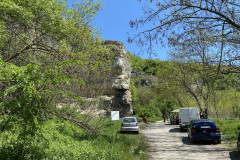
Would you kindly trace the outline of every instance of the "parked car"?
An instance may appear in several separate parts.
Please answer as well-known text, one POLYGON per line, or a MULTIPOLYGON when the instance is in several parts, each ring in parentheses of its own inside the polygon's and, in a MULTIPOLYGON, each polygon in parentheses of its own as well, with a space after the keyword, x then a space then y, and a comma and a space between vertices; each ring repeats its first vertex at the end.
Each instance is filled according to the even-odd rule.
POLYGON ((122 120, 121 127, 120 131, 123 132, 134 132, 139 133, 140 129, 140 127, 138 121, 136 117, 124 117, 122 120))
POLYGON ((240 127, 238 127, 239 132, 238 136, 237 147, 240 152, 240 127))
POLYGON ((186 108, 180 108, 179 111, 179 125, 182 132, 183 130, 188 128, 190 125, 190 121, 194 119, 200 119, 200 117, 199 113, 198 108, 194 107, 190 107, 186 108))
POLYGON ((208 140, 215 141, 219 144, 221 143, 221 135, 220 130, 216 125, 216 123, 211 120, 207 119, 198 119, 196 120, 192 120, 190 123, 190 127, 188 129, 188 138, 189 138, 191 142, 204 140, 208 140))

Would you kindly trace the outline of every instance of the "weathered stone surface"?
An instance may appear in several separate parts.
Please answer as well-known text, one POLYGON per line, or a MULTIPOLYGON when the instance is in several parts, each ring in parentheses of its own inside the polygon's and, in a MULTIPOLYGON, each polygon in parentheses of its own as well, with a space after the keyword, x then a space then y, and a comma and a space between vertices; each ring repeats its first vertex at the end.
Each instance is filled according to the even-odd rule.
POLYGON ((156 76, 155 76, 150 73, 144 73, 140 72, 132 71, 131 76, 132 79, 137 79, 135 78, 139 79, 135 81, 135 85, 137 88, 146 87, 154 87, 158 82, 156 81, 158 81, 156 76))
POLYGON ((119 75, 116 79, 115 77, 114 81, 112 85, 112 88, 118 90, 118 89, 122 90, 120 89, 129 90, 130 88, 130 78, 129 76, 125 74, 123 74, 119 75))
POLYGON ((105 89, 109 92, 105 94, 107 95, 112 97, 111 110, 118 111, 120 111, 120 116, 122 117, 132 113, 132 108, 131 101, 132 103, 130 88, 131 68, 130 61, 129 63, 127 52, 124 47, 123 43, 122 43, 118 41, 113 41, 109 40, 104 42, 105 45, 113 45, 114 51, 115 52, 117 56, 116 61, 113 66, 113 73, 116 75, 113 77, 113 81, 110 82, 111 84, 108 89, 105 89), (109 95, 109 93, 113 93, 111 94, 109 95))
MULTIPOLYGON (((82 97, 83 103, 77 111, 83 114, 86 114, 94 116, 99 115, 110 115, 110 111, 120 111, 120 117, 126 116, 132 113, 132 102, 130 89, 131 67, 128 57, 127 52, 122 42, 109 40, 102 43, 108 47, 112 47, 116 57, 112 67, 112 72, 109 74, 113 77, 105 81, 106 82, 101 82, 101 85, 95 85, 101 88, 94 88, 97 90, 101 90, 102 94, 95 98, 88 98, 82 97)), ((62 108, 64 106, 69 105, 64 102, 57 105, 58 108, 62 108)), ((67 100, 70 105, 72 104, 71 100, 67 100)))
POLYGON ((89 106, 82 113, 94 112, 94 114, 100 113, 103 114, 110 115, 110 111, 120 111, 120 117, 126 116, 132 113, 132 107, 131 102, 132 102, 130 89, 131 67, 130 63, 128 59, 127 51, 126 51, 124 46, 122 42, 109 40, 104 42, 104 45, 109 46, 111 45, 116 55, 116 60, 112 67, 112 79, 108 81, 103 83, 104 90, 103 95, 94 100, 92 99, 83 99, 84 103, 85 101, 85 106, 89 106))

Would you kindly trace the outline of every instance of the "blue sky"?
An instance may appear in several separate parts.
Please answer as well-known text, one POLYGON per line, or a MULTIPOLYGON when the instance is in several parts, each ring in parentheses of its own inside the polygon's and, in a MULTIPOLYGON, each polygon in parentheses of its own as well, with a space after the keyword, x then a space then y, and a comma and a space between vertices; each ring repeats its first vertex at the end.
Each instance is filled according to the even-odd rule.
MULTIPOLYGON (((130 44, 127 42, 128 36, 127 31, 131 34, 136 32, 136 31, 130 28, 129 21, 140 17, 144 14, 143 13, 142 9, 143 3, 141 3, 136 0, 103 0, 104 8, 103 10, 98 11, 98 15, 95 18, 93 22, 95 26, 102 33, 100 37, 106 40, 114 40, 121 41, 124 45, 127 51, 128 51, 145 59, 149 59, 149 55, 145 52, 139 54, 140 49, 139 48, 136 44, 130 44)), ((167 49, 164 48, 160 45, 155 45, 154 49, 158 56, 157 57, 153 56, 151 58, 153 59, 158 58, 161 60, 167 60, 167 49)), ((82 1, 80 0, 76 0, 80 2, 82 1)))

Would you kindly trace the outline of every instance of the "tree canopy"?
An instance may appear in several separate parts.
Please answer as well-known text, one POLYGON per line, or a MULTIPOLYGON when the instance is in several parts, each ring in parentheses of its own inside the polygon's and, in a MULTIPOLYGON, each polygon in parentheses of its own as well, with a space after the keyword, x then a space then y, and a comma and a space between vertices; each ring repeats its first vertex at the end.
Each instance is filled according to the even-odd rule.
POLYGON ((67 102, 71 103, 76 102, 81 106, 82 102, 81 97, 92 97, 98 95, 102 89, 94 90, 96 86, 107 80, 110 76, 110 67, 114 57, 109 47, 104 46, 99 38, 99 34, 91 24, 92 19, 101 6, 101 1, 86 1, 84 0, 80 3, 76 3, 72 6, 67 6, 66 0, 2 0, 0 3, 0 97, 0 110, 4 118, 0 120, 1 126, 1 132, 14 132, 14 128, 12 128, 15 124, 19 126, 18 145, 23 155, 24 149, 34 135, 38 129, 38 124, 46 120, 49 114, 60 117, 66 120, 70 120, 87 131, 93 131, 91 127, 86 123, 74 119, 74 112, 56 108, 56 104, 62 102, 67 102))
MULTIPOLYGON (((149 48, 155 43, 157 44, 161 43, 165 45, 167 41, 169 46, 175 46, 180 45, 190 54, 192 50, 188 49, 190 45, 191 47, 199 43, 208 45, 211 51, 210 55, 216 54, 212 57, 221 57, 221 61, 234 66, 239 65, 239 58, 238 54, 240 27, 239 11, 240 5, 234 0, 221 1, 209 0, 183 0, 177 1, 169 0, 171 1, 147 0, 139 0, 147 3, 144 9, 145 17, 140 17, 133 21, 130 21, 130 26, 140 31, 137 35, 133 35, 129 38, 130 42, 134 41, 142 45, 148 44, 149 48), (222 46, 224 47, 224 52, 221 52, 222 46)), ((214 59, 211 61, 219 61, 219 59, 214 59)))

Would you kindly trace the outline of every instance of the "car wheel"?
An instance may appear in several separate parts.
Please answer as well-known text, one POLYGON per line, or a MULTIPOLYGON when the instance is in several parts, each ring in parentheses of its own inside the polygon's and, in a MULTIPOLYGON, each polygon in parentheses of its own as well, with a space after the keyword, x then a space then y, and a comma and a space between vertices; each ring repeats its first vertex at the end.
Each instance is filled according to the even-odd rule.
POLYGON ((218 139, 217 142, 217 144, 221 144, 221 139, 218 139))
POLYGON ((237 147, 240 152, 240 141, 237 142, 237 147))
POLYGON ((195 140, 191 138, 190 137, 190 142, 193 143, 195 142, 195 140))
POLYGON ((183 132, 185 130, 181 127, 180 126, 180 131, 183 132))

